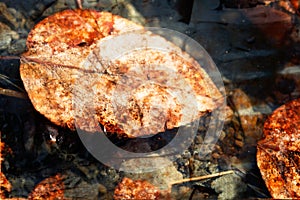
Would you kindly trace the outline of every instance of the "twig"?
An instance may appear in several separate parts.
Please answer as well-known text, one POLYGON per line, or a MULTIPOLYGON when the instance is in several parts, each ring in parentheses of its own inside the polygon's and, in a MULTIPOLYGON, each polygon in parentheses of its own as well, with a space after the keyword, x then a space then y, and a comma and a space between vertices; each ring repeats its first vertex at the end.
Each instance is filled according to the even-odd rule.
POLYGON ((21 58, 18 56, 0 56, 0 60, 18 60, 21 58))
POLYGON ((78 8, 82 10, 83 6, 82 8, 82 4, 83 0, 76 0, 76 1, 78 8))
POLYGON ((5 75, 1 74, 0 75, 0 82, 2 80, 13 86, 23 92, 26 93, 24 90, 17 85, 13 83, 13 82, 8 79, 10 78, 5 75))
POLYGON ((170 182, 169 185, 171 187, 173 186, 171 185, 180 184, 186 182, 196 181, 212 178, 225 175, 230 174, 236 173, 232 170, 227 170, 229 171, 225 171, 217 173, 207 175, 196 177, 188 178, 180 180, 170 182))
POLYGON ((4 95, 18 98, 27 99, 28 99, 28 96, 25 94, 21 92, 13 91, 15 90, 5 89, 0 87, 0 95, 4 95))

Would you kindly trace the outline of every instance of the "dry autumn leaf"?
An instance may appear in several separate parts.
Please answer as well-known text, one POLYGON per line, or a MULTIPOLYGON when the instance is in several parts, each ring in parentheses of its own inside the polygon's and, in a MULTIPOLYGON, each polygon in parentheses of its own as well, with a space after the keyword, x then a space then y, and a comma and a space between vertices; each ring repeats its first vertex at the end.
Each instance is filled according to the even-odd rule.
POLYGON ((45 179, 36 185, 34 189, 31 192, 28 197, 28 199, 33 200, 43 199, 56 200, 62 200, 66 199, 64 196, 64 189, 65 187, 63 181, 63 177, 59 174, 56 175, 52 177, 49 177, 45 179))
MULTIPOLYGON (((43 20, 32 29, 27 39, 27 43, 28 51, 22 55, 20 69, 20 74, 23 81, 24 85, 33 104, 36 109, 57 125, 66 126, 75 130, 73 109, 72 102, 72 85, 76 79, 72 74, 76 74, 77 71, 81 71, 80 65, 86 58, 91 51, 93 45, 100 39, 110 35, 115 34, 132 29, 137 29, 141 27, 125 19, 106 12, 98 12, 91 10, 66 10, 55 14, 43 20)), ((86 73, 83 69, 81 73, 86 73)))
POLYGON ((267 187, 273 198, 279 199, 296 198, 300 198, 300 121, 300 99, 296 99, 282 106, 275 110, 265 123, 264 128, 264 133, 265 137, 258 143, 257 154, 257 163, 267 187))
POLYGON ((152 200, 159 199, 159 198, 161 191, 156 187, 148 182, 144 180, 132 180, 128 178, 125 177, 118 185, 115 189, 114 194, 114 199, 116 200, 129 199, 143 199, 152 200))
POLYGON ((126 19, 104 12, 98 12, 90 10, 67 10, 48 17, 39 23, 30 33, 27 40, 28 52, 22 55, 20 73, 29 97, 37 110, 56 124, 74 129, 78 128, 91 132, 100 131, 99 123, 103 125, 106 131, 111 132, 124 133, 131 137, 150 135, 187 124, 218 107, 223 101, 223 97, 208 75, 194 59, 175 45, 160 36, 153 34, 142 27, 126 19))
POLYGON ((11 153, 11 149, 5 147, 5 143, 1 141, 1 131, 0 134, 0 198, 5 198, 5 191, 10 192, 12 188, 11 184, 7 179, 5 175, 2 171, 2 161, 4 160, 3 155, 4 153, 5 155, 4 149, 7 152, 11 153))

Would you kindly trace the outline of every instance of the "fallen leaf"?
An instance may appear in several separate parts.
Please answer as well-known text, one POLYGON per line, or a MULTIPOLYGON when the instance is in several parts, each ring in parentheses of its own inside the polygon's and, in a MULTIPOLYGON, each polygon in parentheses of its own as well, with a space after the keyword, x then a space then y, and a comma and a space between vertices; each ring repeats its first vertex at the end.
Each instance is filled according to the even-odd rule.
POLYGON ((7 179, 5 175, 2 171, 2 161, 4 160, 3 156, 8 153, 9 154, 13 153, 12 152, 12 150, 8 147, 6 146, 4 142, 1 141, 1 131, 0 134, 0 198, 5 198, 5 192, 10 192, 12 188, 11 184, 7 179))
POLYGON ((29 200, 47 199, 50 200, 62 200, 66 199, 64 196, 64 185, 62 176, 59 174, 56 175, 52 177, 49 177, 45 179, 36 185, 34 189, 31 192, 28 197, 29 200))
POLYGON ((113 15, 107 12, 99 12, 91 10, 66 10, 48 17, 37 24, 30 32, 27 39, 27 45, 28 51, 22 55, 20 69, 20 74, 26 90, 33 105, 37 110, 57 125, 66 126, 73 130, 75 129, 74 118, 74 110, 72 104, 72 87, 76 79, 75 75, 77 71, 82 71, 82 73, 88 73, 81 66, 81 62, 83 62, 91 51, 93 46, 98 40, 107 36, 134 29, 142 28, 142 27, 118 16, 113 15))
POLYGON ((148 200, 159 199, 160 194, 160 190, 159 189, 148 182, 144 180, 132 180, 128 178, 125 177, 118 185, 115 189, 114 194, 114 198, 115 200, 132 199, 146 199, 148 200))
POLYGON ((120 133, 132 137, 150 135, 187 124, 218 107, 223 101, 223 97, 206 72, 194 59, 175 45, 162 37, 145 30, 140 26, 126 19, 104 12, 98 12, 90 10, 67 10, 49 17, 40 22, 30 33, 27 40, 28 52, 22 55, 20 73, 29 97, 37 110, 56 124, 74 129, 79 128, 90 132, 101 131, 99 123, 103 125, 106 131, 120 133))
POLYGON ((264 128, 264 133, 265 137, 260 141, 258 142, 257 155, 257 163, 267 187, 273 198, 277 199, 300 198, 300 121, 300 99, 296 99, 282 106, 275 110, 265 123, 264 128))

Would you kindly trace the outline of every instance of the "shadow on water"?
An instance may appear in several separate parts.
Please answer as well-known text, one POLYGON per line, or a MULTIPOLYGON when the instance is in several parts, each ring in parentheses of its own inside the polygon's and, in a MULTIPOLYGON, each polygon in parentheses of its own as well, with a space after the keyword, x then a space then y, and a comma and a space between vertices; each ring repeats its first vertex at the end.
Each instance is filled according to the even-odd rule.
MULTIPOLYGON (((295 41, 295 36, 299 22, 298 16, 283 9, 279 9, 274 5, 235 5, 233 1, 221 1, 224 3, 220 10, 213 9, 219 5, 219 0, 210 1, 195 2, 193 13, 191 19, 191 26, 194 26, 195 32, 192 37, 205 47, 212 57, 223 76, 231 82, 227 86, 234 88, 239 87, 243 89, 247 94, 260 101, 264 101, 268 97, 272 96, 273 92, 277 89, 274 84, 280 70, 289 65, 299 65, 299 42, 295 41)), ((246 3, 251 1, 236 1, 236 3, 241 2, 246 3)))
POLYGON ((160 149, 167 145, 176 136, 178 129, 179 128, 174 128, 174 129, 159 133, 146 138, 129 138, 125 136, 121 137, 117 135, 114 133, 106 133, 106 134, 110 141, 116 145, 117 146, 127 151, 135 153, 147 153, 159 150, 160 149))

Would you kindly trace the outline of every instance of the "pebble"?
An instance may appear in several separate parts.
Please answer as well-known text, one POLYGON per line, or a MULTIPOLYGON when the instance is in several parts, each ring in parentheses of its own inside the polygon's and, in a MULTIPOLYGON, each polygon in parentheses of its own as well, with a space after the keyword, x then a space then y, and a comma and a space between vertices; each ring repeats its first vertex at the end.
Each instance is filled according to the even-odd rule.
POLYGON ((8 48, 10 45, 13 39, 17 39, 19 38, 18 34, 14 31, 10 29, 10 27, 1 22, 0 23, 0 50, 4 50, 8 48))
POLYGON ((218 199, 235 199, 240 197, 241 193, 245 192, 247 188, 247 186, 242 180, 242 178, 234 174, 228 174, 230 175, 225 175, 219 178, 218 178, 211 183, 211 187, 219 194, 218 197, 218 199))
POLYGON ((107 193, 107 189, 104 185, 100 184, 99 183, 98 188, 99 192, 102 194, 106 194, 107 193))
POLYGON ((5 3, 1 2, 0 3, 0 16, 2 17, 11 24, 14 28, 18 27, 18 22, 16 21, 16 17, 11 13, 10 12, 8 8, 7 8, 5 3))
POLYGON ((231 122, 234 115, 234 111, 228 106, 226 106, 225 109, 225 114, 226 112, 225 118, 225 122, 223 123, 227 124, 231 122))
POLYGON ((235 140, 235 145, 241 148, 244 146, 244 142, 240 140, 235 140))
POLYGON ((72 187, 65 190, 65 196, 66 198, 75 199, 83 199, 90 200, 97 199, 98 197, 99 190, 98 189, 98 184, 91 184, 84 181, 81 181, 76 187, 72 187))
POLYGON ((17 55, 23 53, 26 49, 26 39, 22 39, 18 40, 12 43, 8 48, 8 53, 13 55, 17 55))
POLYGON ((220 142, 221 141, 226 137, 226 134, 224 130, 223 129, 220 133, 219 138, 220 142))
POLYGON ((278 71, 276 75, 275 86, 276 87, 274 93, 275 96, 277 101, 281 104, 291 100, 292 99, 299 98, 300 96, 300 67, 299 65, 295 65, 293 66, 285 66, 283 70, 278 71))
POLYGON ((234 134, 235 139, 240 140, 240 141, 244 139, 244 137, 243 137, 241 132, 240 131, 236 131, 234 134))
POLYGON ((214 159, 218 159, 222 156, 220 154, 215 152, 215 153, 212 154, 212 156, 214 159))
POLYGON ((198 134, 195 138, 194 143, 197 144, 202 144, 203 142, 203 138, 199 135, 198 134))
POLYGON ((258 129, 257 124, 259 116, 260 118, 260 113, 256 112, 254 112, 250 99, 241 89, 234 89, 232 96, 231 94, 231 99, 238 114, 240 123, 242 127, 244 133, 245 141, 248 144, 256 145, 257 140, 260 139, 261 133, 258 129))
MULTIPOLYGON (((136 173, 124 172, 124 175, 129 178, 135 180, 145 180, 149 182, 162 190, 164 190, 168 188, 170 182, 177 181, 183 179, 183 177, 181 173, 177 171, 177 170, 171 161, 166 158, 158 157, 154 159, 152 159, 153 165, 157 165, 154 167, 155 171, 141 171, 140 173, 136 173), (158 167, 161 166, 165 166, 161 168, 158 167)), ((139 162, 149 162, 145 159, 141 158, 140 157, 139 162)), ((135 161, 137 159, 134 159, 129 163, 133 164, 133 168, 135 163, 139 164, 135 161)))

